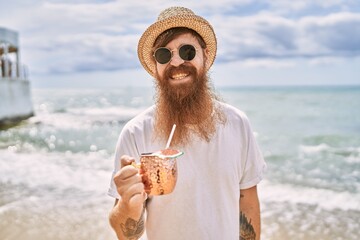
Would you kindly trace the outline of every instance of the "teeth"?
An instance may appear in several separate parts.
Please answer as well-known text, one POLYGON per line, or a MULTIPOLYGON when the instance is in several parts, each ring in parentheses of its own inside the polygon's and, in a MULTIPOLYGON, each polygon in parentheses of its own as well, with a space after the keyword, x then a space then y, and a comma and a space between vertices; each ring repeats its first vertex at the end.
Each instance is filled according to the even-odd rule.
POLYGON ((180 73, 178 74, 174 74, 172 77, 173 79, 178 80, 186 77, 187 76, 189 75, 184 73, 180 73))

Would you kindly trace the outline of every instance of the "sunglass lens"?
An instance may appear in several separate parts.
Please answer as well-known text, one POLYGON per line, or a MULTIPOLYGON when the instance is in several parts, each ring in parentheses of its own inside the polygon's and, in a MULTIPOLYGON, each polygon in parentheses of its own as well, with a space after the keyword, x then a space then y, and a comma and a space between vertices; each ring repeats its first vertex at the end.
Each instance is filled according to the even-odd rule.
POLYGON ((171 54, 170 50, 166 48, 160 48, 155 51, 154 56, 157 62, 161 64, 164 64, 170 61, 171 57, 172 57, 171 54))
POLYGON ((179 50, 179 54, 182 59, 186 61, 190 61, 195 58, 196 52, 196 48, 195 50, 194 46, 190 45, 183 45, 179 50))

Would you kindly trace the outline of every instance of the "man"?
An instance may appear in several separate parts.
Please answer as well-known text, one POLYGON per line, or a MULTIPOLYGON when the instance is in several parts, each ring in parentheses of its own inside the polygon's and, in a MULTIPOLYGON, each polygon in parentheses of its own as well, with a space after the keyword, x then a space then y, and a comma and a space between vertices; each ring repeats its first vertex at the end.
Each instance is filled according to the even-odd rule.
POLYGON ((256 239, 260 239, 260 209, 256 186, 262 178, 265 164, 252 132, 246 115, 236 108, 219 101, 209 86, 208 71, 214 61, 216 54, 216 37, 212 27, 207 21, 186 8, 178 7, 171 7, 160 13, 158 20, 145 31, 138 44, 138 56, 145 69, 154 77, 157 88, 156 104, 127 123, 120 134, 116 149, 115 168, 109 194, 117 199, 109 217, 110 223, 119 239, 138 239, 146 232, 148 240, 191 239, 240 239, 256 239), (185 153, 178 161, 178 180, 173 192, 166 195, 148 197, 145 191, 148 187, 138 170, 130 164, 140 159, 141 153, 164 149, 173 124, 177 125, 170 148, 179 149, 185 153))

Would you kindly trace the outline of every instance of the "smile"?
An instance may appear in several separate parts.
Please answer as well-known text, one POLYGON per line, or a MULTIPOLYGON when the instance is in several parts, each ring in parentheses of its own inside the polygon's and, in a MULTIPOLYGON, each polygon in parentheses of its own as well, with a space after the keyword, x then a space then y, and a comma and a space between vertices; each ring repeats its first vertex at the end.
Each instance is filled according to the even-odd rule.
POLYGON ((171 78, 175 80, 180 80, 187 77, 188 76, 190 75, 186 73, 178 73, 171 76, 171 78))

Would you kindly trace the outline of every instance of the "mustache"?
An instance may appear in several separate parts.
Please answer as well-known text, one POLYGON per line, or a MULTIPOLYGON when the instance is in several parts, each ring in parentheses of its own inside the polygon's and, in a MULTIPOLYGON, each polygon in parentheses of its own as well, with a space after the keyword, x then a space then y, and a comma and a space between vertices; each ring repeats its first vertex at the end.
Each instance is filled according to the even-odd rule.
POLYGON ((174 74, 179 73, 185 73, 190 75, 197 76, 197 70, 194 66, 187 62, 186 62, 176 67, 170 65, 165 69, 165 73, 164 75, 167 79, 171 78, 174 74))

